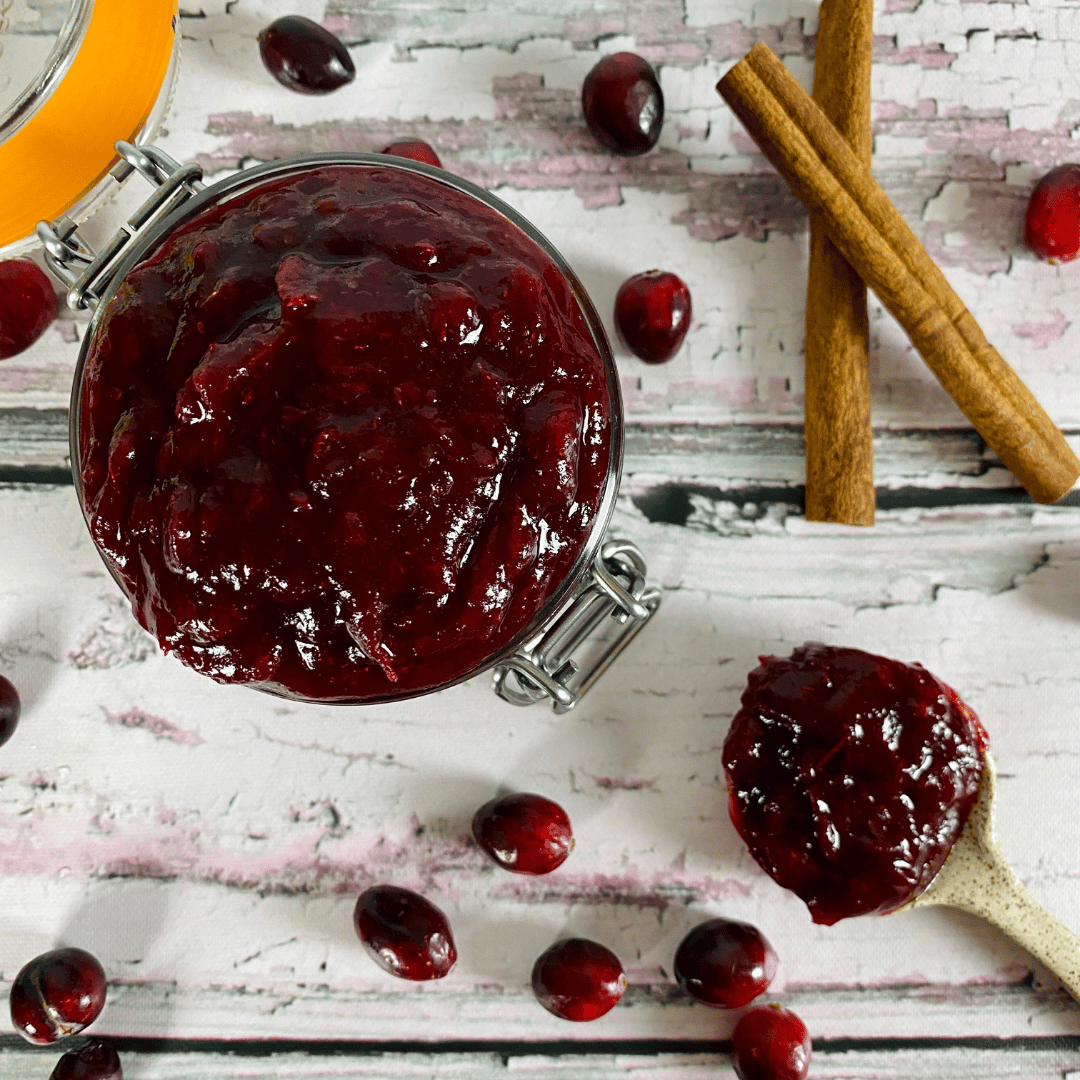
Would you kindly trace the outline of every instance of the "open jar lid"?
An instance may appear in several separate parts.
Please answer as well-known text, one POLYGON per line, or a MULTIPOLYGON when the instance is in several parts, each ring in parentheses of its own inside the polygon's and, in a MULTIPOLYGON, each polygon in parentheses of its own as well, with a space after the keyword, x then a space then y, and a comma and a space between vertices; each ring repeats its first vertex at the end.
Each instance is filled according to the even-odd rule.
POLYGON ((32 12, 21 0, 0 7, 0 254, 15 255, 36 245, 34 230, 37 221, 68 217, 83 219, 114 193, 109 173, 117 162, 115 141, 143 142, 152 138, 166 111, 180 51, 176 0, 58 0, 32 12))

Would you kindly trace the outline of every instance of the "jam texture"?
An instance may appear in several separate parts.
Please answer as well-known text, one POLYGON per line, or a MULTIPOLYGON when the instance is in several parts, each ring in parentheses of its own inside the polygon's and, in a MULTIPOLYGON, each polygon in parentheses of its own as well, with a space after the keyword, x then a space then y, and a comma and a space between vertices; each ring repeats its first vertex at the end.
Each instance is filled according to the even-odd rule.
POLYGON ((732 822, 763 870, 806 902, 814 922, 829 925, 851 915, 889 912, 911 901, 931 883, 964 825, 979 788, 986 739, 975 713, 949 688, 924 669, 854 649, 807 643, 785 658, 764 655, 752 673, 722 752, 732 822))
POLYGON ((499 213, 449 185, 406 169, 358 164, 320 167, 266 182, 190 220, 129 274, 107 305, 83 370, 78 447, 84 506, 94 540, 131 598, 134 614, 166 650, 205 675, 312 701, 370 701, 419 693, 459 680, 514 643, 573 567, 598 517, 608 473, 613 394, 604 361, 567 279, 541 247, 499 213))

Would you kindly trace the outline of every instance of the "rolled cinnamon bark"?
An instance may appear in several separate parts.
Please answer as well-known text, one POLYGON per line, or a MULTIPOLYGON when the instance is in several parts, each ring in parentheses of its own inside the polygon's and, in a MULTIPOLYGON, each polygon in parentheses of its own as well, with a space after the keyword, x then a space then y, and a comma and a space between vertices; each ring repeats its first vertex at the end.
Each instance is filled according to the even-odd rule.
MULTIPOLYGON (((805 376, 806 517, 810 520, 872 526, 875 512, 869 359, 869 332, 865 284, 836 248, 817 215, 811 215, 806 320, 805 376)), ((813 98, 868 168, 871 160, 871 69, 873 46, 873 0, 822 0, 819 14, 813 98)))
POLYGON ((941 383, 990 446, 1037 502, 1051 503, 1068 493, 1080 474, 1080 461, 1028 389, 987 340, 942 273, 847 142, 766 45, 758 44, 726 74, 717 88, 765 154, 812 213, 818 213, 836 247, 899 322, 941 383))

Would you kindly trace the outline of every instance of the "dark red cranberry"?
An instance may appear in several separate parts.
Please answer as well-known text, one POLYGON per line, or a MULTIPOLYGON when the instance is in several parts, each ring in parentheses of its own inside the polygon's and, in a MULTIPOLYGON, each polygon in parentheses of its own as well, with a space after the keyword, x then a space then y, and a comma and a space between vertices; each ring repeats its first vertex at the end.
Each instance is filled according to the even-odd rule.
POLYGON ((392 975, 415 982, 442 978, 448 974, 457 960, 457 953, 448 920, 441 910, 421 895, 397 886, 381 885, 369 889, 360 895, 354 911, 354 927, 363 945, 378 965, 392 975))
POLYGON ((97 1040, 91 1040, 82 1048, 68 1052, 61 1057, 50 1076, 50 1080, 122 1080, 122 1070, 119 1056, 114 1049, 97 1040))
POLYGON ((531 983, 536 997, 549 1012, 564 1019, 580 1022, 594 1020, 611 1010, 624 994, 627 984, 621 963, 613 952, 601 944, 583 938, 572 938, 555 943, 537 959, 532 970, 531 983))
POLYGON ((353 81, 355 77, 355 66, 346 48, 338 38, 314 21, 302 16, 291 15, 278 18, 259 34, 258 38, 262 62, 279 83, 297 92, 309 94, 327 94, 353 81))
POLYGON ((20 716, 21 706, 19 695, 13 684, 5 676, 0 676, 0 745, 6 743, 14 732, 20 716))
POLYGON ((633 276, 624 282, 617 293, 615 304, 615 324, 623 341, 636 356, 649 363, 659 364, 671 359, 681 346, 690 324, 692 313, 690 291, 676 274, 652 269, 633 276))
POLYGON ((766 989, 774 976, 777 968, 777 955, 770 944, 756 927, 748 923, 722 918, 715 918, 699 925, 689 932, 678 948, 674 960, 674 974, 680 986, 693 997, 709 1005, 724 1008, 739 1008, 749 1003, 766 989))
POLYGON ((35 342, 55 319, 57 312, 57 294, 47 275, 33 262, 22 258, 0 261, 0 361, 22 352, 35 342))
POLYGON ((526 793, 513 793, 490 800, 475 812, 472 823, 473 835, 480 847, 505 869, 518 873, 533 875, 546 874, 563 863, 574 847, 570 818, 557 803, 538 794, 526 793))
POLYGON ((796 1014, 776 1004, 770 1004, 752 1009, 738 1021, 732 1035, 732 1045, 735 1071, 740 1080, 803 1080, 807 1075, 811 1054, 811 1042, 806 1027, 796 1014))
POLYGON ((608 150, 625 155, 640 155, 651 149, 658 140, 664 116, 663 95, 654 71, 647 61, 634 53, 620 52, 608 56, 599 61, 586 76, 582 91, 582 106, 585 119, 591 133, 608 150))
POLYGON ((732 821, 762 869, 805 901, 815 922, 828 925, 852 915, 893 911, 917 897, 939 871, 976 798, 982 773, 985 736, 973 711, 947 686, 923 668, 854 649, 807 643, 787 658, 765 656, 748 678, 748 685, 724 742, 722 754, 732 821))
POLYGON ((27 963, 16 976, 9 997, 11 1016, 14 1026, 29 1041, 36 1044, 50 1044, 66 1036, 78 1033, 98 1017, 105 1003, 107 984, 104 971, 95 957, 85 950, 74 947, 66 947, 44 953, 27 963))
POLYGON ((1025 218, 1025 241, 1033 253, 1041 259, 1054 263, 1070 262, 1080 254, 1080 164, 1064 164, 1053 169, 1038 182, 1030 196, 1025 218))
POLYGON ((385 154, 411 159, 422 163, 441 168, 442 164, 435 150, 427 142, 417 139, 404 139, 393 142, 380 151, 385 154))

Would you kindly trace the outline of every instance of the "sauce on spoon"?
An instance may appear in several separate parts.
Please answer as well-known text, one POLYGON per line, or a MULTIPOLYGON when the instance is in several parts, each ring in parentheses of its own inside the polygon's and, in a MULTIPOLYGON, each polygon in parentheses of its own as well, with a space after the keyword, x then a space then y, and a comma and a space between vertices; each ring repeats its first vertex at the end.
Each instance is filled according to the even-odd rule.
POLYGON ((923 668, 854 649, 808 643, 786 658, 766 656, 751 675, 722 750, 732 821, 757 861, 779 883, 806 901, 814 921, 827 925, 852 915, 889 912, 913 900, 938 873, 976 798, 986 737, 973 711, 947 686, 923 668))
POLYGON ((752 673, 722 751, 732 820, 757 861, 776 881, 804 898, 815 922, 830 924, 850 915, 932 905, 952 906, 988 920, 1041 961, 1075 999, 1080 1000, 1080 938, 1052 917, 1024 889, 996 841, 994 826, 995 771, 983 728, 973 712, 950 688, 922 668, 853 649, 810 643, 795 650, 790 658, 764 657, 752 673))

